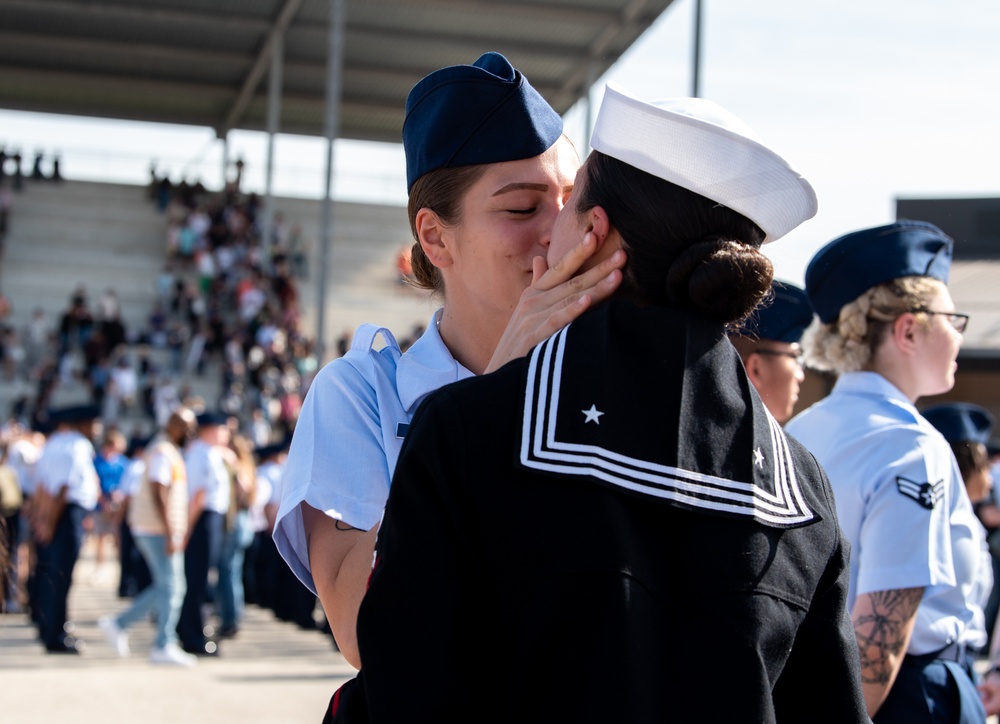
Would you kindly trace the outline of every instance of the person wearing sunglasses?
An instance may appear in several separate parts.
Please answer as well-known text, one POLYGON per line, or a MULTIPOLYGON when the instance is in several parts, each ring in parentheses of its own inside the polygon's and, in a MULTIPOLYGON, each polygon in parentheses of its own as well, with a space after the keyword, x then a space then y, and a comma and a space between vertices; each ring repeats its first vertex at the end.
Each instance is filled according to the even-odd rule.
POLYGON ((771 298, 760 305, 739 328, 730 334, 730 340, 738 351, 746 369, 747 375, 767 408, 778 422, 784 424, 792 417, 804 374, 800 340, 804 331, 811 324, 814 314, 803 289, 788 283, 773 281, 771 298))
POLYGON ((818 318, 802 337, 807 365, 839 375, 831 394, 790 420, 785 430, 809 448, 830 476, 839 521, 851 544, 851 570, 848 602, 859 646, 866 704, 876 724, 922 722, 984 722, 985 714, 975 684, 971 652, 987 641, 977 582, 982 579, 984 536, 948 441, 916 408, 918 398, 946 393, 954 386, 957 359, 968 317, 957 312, 947 286, 954 242, 939 227, 920 221, 898 221, 888 225, 852 232, 830 242, 813 257, 806 270, 806 292, 818 318))

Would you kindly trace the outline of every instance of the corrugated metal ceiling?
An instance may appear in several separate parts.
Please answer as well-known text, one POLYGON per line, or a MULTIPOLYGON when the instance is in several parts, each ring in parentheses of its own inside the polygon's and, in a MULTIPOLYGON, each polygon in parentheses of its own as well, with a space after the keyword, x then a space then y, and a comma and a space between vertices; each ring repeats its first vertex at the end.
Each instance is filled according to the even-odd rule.
MULTIPOLYGON (((221 133, 231 128, 262 130, 266 124, 268 36, 286 18, 281 131, 310 135, 323 135, 329 0, 0 0, 0 108, 101 117, 181 123, 212 127, 221 133)), ((347 0, 340 137, 398 142, 406 93, 425 73, 448 64, 469 63, 488 49, 504 53, 561 114, 586 93, 588 79, 604 73, 673 1, 657 0, 347 0)))

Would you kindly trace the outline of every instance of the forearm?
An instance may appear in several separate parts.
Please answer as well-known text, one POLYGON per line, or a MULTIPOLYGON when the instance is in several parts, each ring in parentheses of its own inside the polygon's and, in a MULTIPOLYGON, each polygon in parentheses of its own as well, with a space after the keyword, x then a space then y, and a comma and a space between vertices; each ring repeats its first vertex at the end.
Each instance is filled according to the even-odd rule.
POLYGON ((364 531, 349 527, 303 504, 303 515, 307 533, 310 567, 319 597, 341 653, 352 666, 361 669, 356 632, 358 611, 366 590, 371 572, 377 529, 364 531))
POLYGON ((874 592, 857 596, 852 617, 861 660, 862 686, 869 715, 873 717, 886 698, 898 674, 909 643, 916 617, 916 612, 923 594, 923 588, 905 589, 874 592))

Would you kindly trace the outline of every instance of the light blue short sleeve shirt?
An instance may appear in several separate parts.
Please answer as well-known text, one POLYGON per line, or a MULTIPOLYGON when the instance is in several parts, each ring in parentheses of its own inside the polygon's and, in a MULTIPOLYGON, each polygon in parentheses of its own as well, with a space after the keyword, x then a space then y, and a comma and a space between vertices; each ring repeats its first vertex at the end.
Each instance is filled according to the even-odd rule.
POLYGON ((984 568, 985 536, 967 494, 949 445, 935 428, 922 417, 905 395, 881 375, 869 371, 841 374, 831 394, 788 422, 786 431, 805 445, 825 468, 833 488, 839 522, 851 545, 848 609, 853 609, 857 595, 878 591, 920 587, 925 589, 908 653, 921 654, 936 651, 959 639, 973 646, 985 643, 981 596, 984 578, 993 575, 984 568))
POLYGON ((67 489, 65 501, 78 505, 87 510, 94 510, 97 506, 100 489, 99 480, 93 463, 95 451, 91 442, 77 431, 65 431, 52 434, 43 448, 36 467, 36 482, 52 495, 57 496, 64 485, 67 489))
POLYGON ((273 537, 280 554, 304 584, 314 591, 300 506, 304 502, 332 518, 364 531, 379 523, 388 494, 390 482, 407 428, 420 402, 429 393, 449 383, 472 376, 471 372, 458 363, 444 344, 437 330, 438 310, 422 336, 403 354, 389 331, 371 324, 359 327, 348 354, 327 364, 312 382, 299 415, 281 483, 282 495, 273 537), (378 336, 383 338, 387 345, 376 350, 378 336))

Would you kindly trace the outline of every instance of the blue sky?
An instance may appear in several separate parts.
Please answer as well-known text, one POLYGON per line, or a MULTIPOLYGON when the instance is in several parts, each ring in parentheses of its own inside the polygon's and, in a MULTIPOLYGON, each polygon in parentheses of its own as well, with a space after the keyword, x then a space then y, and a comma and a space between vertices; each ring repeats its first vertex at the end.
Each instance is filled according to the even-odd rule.
MULTIPOLYGON (((809 258, 820 246, 841 233, 893 220, 895 197, 1000 196, 1000 1, 982 0, 703 0, 701 93, 737 114, 813 183, 819 198, 818 215, 767 248, 780 278, 800 283, 809 258)), ((219 174, 221 150, 211 130, 151 124, 128 124, 0 111, 0 145, 19 146, 29 161, 35 150, 62 151, 65 174, 143 182, 153 158, 174 177, 200 175, 210 184, 219 174)), ((595 87, 592 96, 598 104, 606 81, 611 79, 637 96, 651 99, 690 94, 694 0, 677 0, 595 87)), ((403 203, 401 150, 396 145, 337 142, 336 159, 361 193, 403 203)), ((280 135, 276 143, 275 193, 320 196, 322 188, 322 140, 280 135)), ((262 134, 233 132, 230 142, 230 158, 246 157, 250 184, 262 187, 266 142, 262 134)), ((579 107, 566 115, 567 130, 579 145, 585 145, 584 113, 579 107)))

